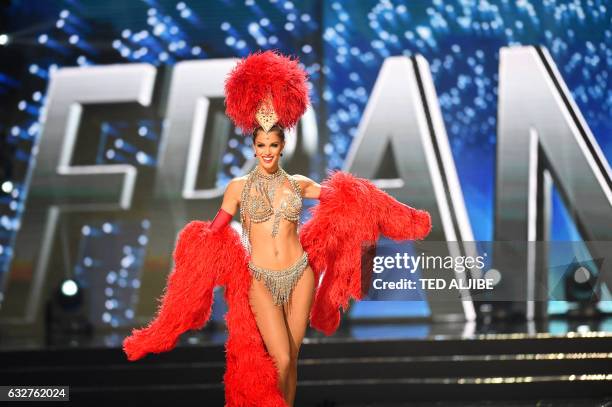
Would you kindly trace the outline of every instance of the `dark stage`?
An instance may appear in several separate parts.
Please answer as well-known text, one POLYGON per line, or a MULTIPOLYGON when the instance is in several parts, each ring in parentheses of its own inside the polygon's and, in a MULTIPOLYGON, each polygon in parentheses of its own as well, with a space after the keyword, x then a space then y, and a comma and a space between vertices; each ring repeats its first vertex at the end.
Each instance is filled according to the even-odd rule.
MULTIPOLYGON (((502 323, 480 324, 411 322, 365 323, 343 322, 336 335, 328 337, 310 330, 300 352, 296 406, 389 406, 606 406, 612 404, 612 334, 599 329, 612 322, 609 318, 598 321, 549 320, 546 324, 502 323)), ((41 338, 2 338, 2 382, 14 385, 70 385, 71 403, 137 403, 145 397, 148 405, 188 405, 223 406, 224 395, 221 381, 224 369, 224 328, 212 325, 201 331, 192 331, 184 335, 179 346, 170 353, 149 355, 137 363, 127 362, 118 345, 125 333, 119 331, 105 336, 56 338, 46 342, 41 338)))

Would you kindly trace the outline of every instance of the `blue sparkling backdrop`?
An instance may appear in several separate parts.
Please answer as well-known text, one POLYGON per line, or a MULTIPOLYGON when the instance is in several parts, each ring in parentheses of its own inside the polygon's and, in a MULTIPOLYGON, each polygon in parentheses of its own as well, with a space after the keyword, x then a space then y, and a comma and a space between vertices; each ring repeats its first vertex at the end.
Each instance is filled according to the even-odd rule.
MULTIPOLYGON (((27 190, 25 173, 36 162, 31 150, 40 132, 49 73, 60 66, 91 65, 126 62, 146 62, 159 66, 185 60, 244 56, 254 50, 275 48, 298 56, 310 75, 313 106, 319 114, 325 167, 341 168, 384 57, 421 53, 429 62, 476 240, 491 240, 499 47, 514 44, 540 44, 547 47, 608 160, 612 155, 612 94, 609 84, 612 49, 611 18, 608 1, 460 1, 456 0, 390 1, 243 1, 225 0, 214 2, 152 0, 102 3, 91 0, 19 1, 0 11, 0 159, 0 272, 7 272, 27 190)), ((140 168, 154 168, 162 118, 148 117, 124 121, 102 121, 96 163, 130 163, 140 168), (126 134, 136 134, 143 140, 136 145, 126 140, 126 134)), ((137 290, 137 269, 126 274, 104 265, 107 284, 117 284, 119 291, 110 287, 100 319, 112 326, 128 323, 133 313, 128 302, 114 300, 131 296, 119 290, 137 290)), ((237 173, 251 152, 249 142, 236 133, 229 141, 217 183, 222 186, 237 173)), ((554 222, 555 239, 579 239, 566 212, 557 209, 554 222)), ((138 245, 146 245, 146 235, 137 233, 117 257, 135 256, 130 264, 138 264, 143 254, 138 245)), ((99 253, 82 242, 75 276, 87 261, 95 262, 88 252, 99 253)), ((321 177, 316 168, 304 170, 307 175, 321 177)), ((148 221, 135 222, 136 230, 148 221)), ((555 206, 562 205, 555 194, 555 206)), ((93 237, 83 233, 83 240, 93 237)))

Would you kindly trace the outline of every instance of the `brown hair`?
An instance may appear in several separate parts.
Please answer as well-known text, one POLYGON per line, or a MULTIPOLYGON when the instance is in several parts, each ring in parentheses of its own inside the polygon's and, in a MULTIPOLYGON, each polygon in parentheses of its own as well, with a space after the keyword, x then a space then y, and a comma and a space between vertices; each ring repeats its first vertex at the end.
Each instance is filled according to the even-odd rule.
MULTIPOLYGON (((282 142, 286 141, 285 140, 285 133, 283 129, 279 126, 277 125, 273 125, 269 131, 270 132, 274 131, 278 135, 282 142)), ((255 129, 252 134, 252 138, 253 146, 255 143, 256 137, 259 131, 264 129, 260 126, 256 128, 255 129)))

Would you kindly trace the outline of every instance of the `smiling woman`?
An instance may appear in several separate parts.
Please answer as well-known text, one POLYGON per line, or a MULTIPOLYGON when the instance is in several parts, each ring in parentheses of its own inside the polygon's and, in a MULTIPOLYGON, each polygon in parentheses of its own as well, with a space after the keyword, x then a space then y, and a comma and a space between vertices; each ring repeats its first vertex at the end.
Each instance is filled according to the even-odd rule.
POLYGON ((364 243, 375 241, 381 233, 392 239, 423 238, 430 230, 430 218, 428 213, 403 205, 368 181, 342 172, 333 173, 321 185, 305 176, 288 174, 280 164, 285 138, 284 130, 295 126, 309 104, 306 74, 295 61, 270 51, 249 56, 238 64, 226 82, 226 112, 237 127, 253 137, 253 148, 257 163, 248 174, 232 179, 227 186, 219 213, 213 222, 193 221, 180 234, 175 252, 176 269, 170 276, 158 315, 148 327, 134 331, 124 342, 124 349, 130 360, 136 360, 148 353, 166 351, 174 347, 180 334, 188 329, 201 328, 210 316, 214 285, 224 285, 228 311, 225 318, 229 334, 226 346, 227 366, 223 377, 227 407, 258 406, 293 407, 296 393, 298 356, 308 324, 330 336, 337 328, 340 318, 339 308, 347 309, 350 297, 361 299, 361 251, 364 243), (319 205, 311 210, 311 219, 299 228, 303 198, 320 200, 319 205), (242 226, 242 241, 233 228, 227 226, 239 209, 242 226))
POLYGON ((252 134, 252 142, 255 152, 254 157, 261 156, 265 164, 272 163, 275 153, 280 151, 280 156, 282 156, 282 149, 284 148, 285 140, 285 132, 279 125, 273 125, 267 132, 260 126, 255 129, 252 134), (266 143, 261 137, 258 141, 257 137, 259 134, 263 134, 270 137, 266 138, 269 142, 271 149, 268 151, 263 149, 266 147, 266 143), (270 138, 275 133, 278 139, 270 138))

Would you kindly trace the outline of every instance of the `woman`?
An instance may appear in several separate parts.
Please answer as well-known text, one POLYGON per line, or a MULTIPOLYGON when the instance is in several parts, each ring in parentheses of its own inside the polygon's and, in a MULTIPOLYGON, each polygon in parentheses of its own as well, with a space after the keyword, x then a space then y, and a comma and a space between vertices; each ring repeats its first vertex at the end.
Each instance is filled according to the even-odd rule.
POLYGON ((270 50, 244 58, 230 74, 226 84, 226 112, 236 126, 253 134, 253 146, 257 164, 248 175, 233 179, 227 186, 221 207, 212 221, 190 221, 179 233, 173 253, 174 263, 156 317, 144 328, 136 329, 124 340, 123 348, 129 360, 137 360, 149 353, 167 352, 175 347, 181 334, 188 330, 202 328, 210 318, 214 287, 223 286, 228 310, 225 317, 228 333, 226 345, 226 369, 223 377, 226 407, 261 406, 287 407, 293 405, 296 389, 298 352, 308 324, 327 335, 334 334, 340 322, 340 308, 347 311, 350 299, 361 299, 368 289, 362 285, 363 274, 362 265, 363 249, 375 244, 381 234, 395 240, 423 239, 431 230, 429 212, 416 209, 399 202, 369 181, 341 171, 332 171, 320 185, 304 176, 287 174, 279 164, 284 146, 284 129, 295 126, 308 105, 307 74, 292 60, 270 50), (310 210, 311 218, 298 229, 303 197, 319 199, 319 203, 310 210), (240 208, 242 239, 228 224, 240 208))
POLYGON ((227 186, 221 209, 229 215, 212 223, 214 227, 223 227, 236 213, 240 207, 246 237, 246 246, 251 248, 251 270, 254 275, 249 294, 250 304, 267 351, 273 358, 279 374, 279 384, 285 400, 289 406, 293 405, 296 390, 298 353, 307 327, 310 308, 314 298, 315 288, 314 273, 307 261, 307 254, 303 249, 299 240, 297 229, 303 198, 318 199, 322 186, 302 175, 288 176, 279 165, 285 143, 284 131, 279 126, 274 126, 267 132, 259 126, 253 133, 254 156, 258 158, 258 164, 249 175, 233 179, 227 186), (272 270, 267 275, 260 268, 272 270), (240 202, 248 195, 248 202, 240 202), (251 209, 242 207, 249 204, 251 209), (276 196, 270 198, 268 194, 276 196))

